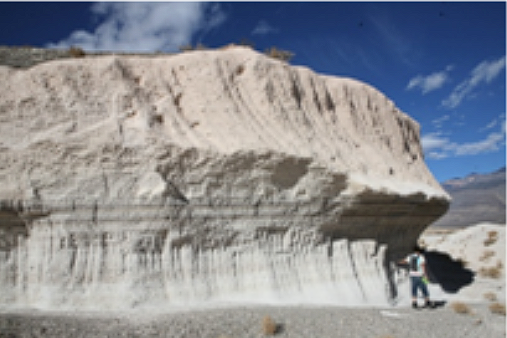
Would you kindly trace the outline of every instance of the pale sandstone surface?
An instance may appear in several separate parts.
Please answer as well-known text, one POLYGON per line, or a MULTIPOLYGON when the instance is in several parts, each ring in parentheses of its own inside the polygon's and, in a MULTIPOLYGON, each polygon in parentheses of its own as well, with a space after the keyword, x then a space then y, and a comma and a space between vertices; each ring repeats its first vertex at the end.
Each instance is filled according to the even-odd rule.
POLYGON ((1 302, 48 308, 129 308, 150 305, 162 306, 207 301, 326 302, 337 304, 388 304, 399 294, 390 260, 406 253, 424 229, 448 209, 448 197, 425 166, 419 136, 419 126, 379 91, 359 81, 316 74, 307 68, 289 66, 243 47, 217 51, 201 51, 161 57, 108 56, 52 61, 21 70, 0 66, 0 200, 0 255, 1 302))

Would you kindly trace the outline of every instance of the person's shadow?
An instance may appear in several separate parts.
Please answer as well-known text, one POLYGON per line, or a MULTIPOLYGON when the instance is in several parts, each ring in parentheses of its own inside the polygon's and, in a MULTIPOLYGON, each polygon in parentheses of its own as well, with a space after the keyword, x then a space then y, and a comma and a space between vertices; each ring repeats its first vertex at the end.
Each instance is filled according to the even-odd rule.
POLYGON ((448 254, 436 251, 427 251, 423 253, 426 260, 428 276, 430 282, 439 284, 445 292, 452 293, 457 293, 462 288, 472 283, 474 279, 474 272, 464 267, 463 262, 452 259, 448 254))

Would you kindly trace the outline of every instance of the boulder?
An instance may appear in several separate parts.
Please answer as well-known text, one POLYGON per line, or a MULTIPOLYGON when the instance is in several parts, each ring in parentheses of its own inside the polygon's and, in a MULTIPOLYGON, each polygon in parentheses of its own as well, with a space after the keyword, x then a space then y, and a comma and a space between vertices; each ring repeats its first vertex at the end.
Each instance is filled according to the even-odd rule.
POLYGON ((420 140, 418 124, 379 91, 357 80, 316 74, 307 68, 291 66, 241 46, 224 50, 187 52, 178 55, 144 56, 107 55, 49 61, 23 70, 0 65, 0 266, 1 304, 35 306, 43 308, 127 308, 149 306, 166 307, 179 304, 234 301, 328 302, 335 304, 387 304, 396 298, 397 290, 391 261, 407 253, 423 230, 448 210, 449 198, 425 166, 420 140))

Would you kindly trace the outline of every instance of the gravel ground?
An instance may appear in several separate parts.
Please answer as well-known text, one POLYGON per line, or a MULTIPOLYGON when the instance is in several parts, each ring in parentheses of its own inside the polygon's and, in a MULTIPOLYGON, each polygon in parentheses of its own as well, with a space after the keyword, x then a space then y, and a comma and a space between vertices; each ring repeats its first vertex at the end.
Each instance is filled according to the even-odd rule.
POLYGON ((450 338, 483 337, 494 338, 506 336, 505 316, 491 313, 487 304, 468 305, 473 312, 469 314, 458 314, 449 306, 431 310, 413 310, 409 308, 392 308, 380 309, 364 308, 256 306, 185 311, 153 314, 154 313, 89 313, 71 314, 40 312, 0 312, 0 337, 160 337, 216 338, 263 337, 263 320, 265 316, 270 316, 277 325, 275 337, 316 338, 376 337, 381 338, 450 338))

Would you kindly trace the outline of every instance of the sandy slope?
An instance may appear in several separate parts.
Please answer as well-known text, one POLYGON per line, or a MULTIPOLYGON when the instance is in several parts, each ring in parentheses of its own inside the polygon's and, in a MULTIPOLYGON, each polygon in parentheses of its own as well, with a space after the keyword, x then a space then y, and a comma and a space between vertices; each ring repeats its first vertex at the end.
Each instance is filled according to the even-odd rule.
POLYGON ((492 294, 504 303, 505 295, 505 225, 487 223, 483 223, 456 231, 439 233, 430 228, 422 237, 422 242, 426 244, 428 251, 437 251, 447 253, 454 260, 463 262, 464 268, 470 271, 474 274, 472 283, 465 285, 455 293, 441 294, 449 300, 457 300, 469 302, 484 302, 486 294, 492 294))

